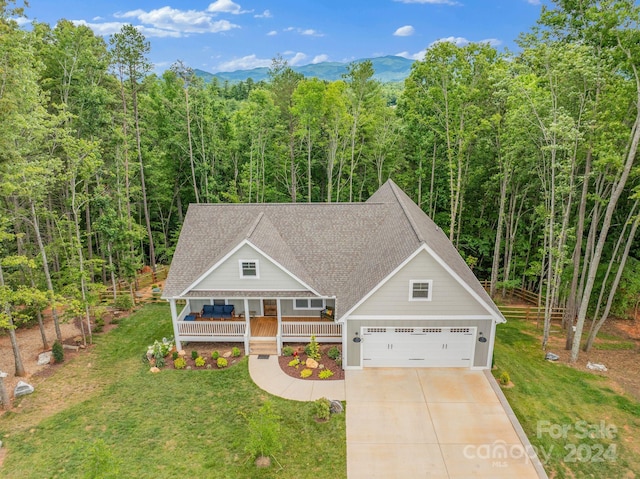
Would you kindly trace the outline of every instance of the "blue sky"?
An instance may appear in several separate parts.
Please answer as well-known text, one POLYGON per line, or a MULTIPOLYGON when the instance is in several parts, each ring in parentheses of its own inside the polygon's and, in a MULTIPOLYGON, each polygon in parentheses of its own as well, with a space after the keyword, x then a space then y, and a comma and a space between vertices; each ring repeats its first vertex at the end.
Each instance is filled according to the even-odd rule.
POLYGON ((96 33, 107 38, 127 22, 137 26, 151 43, 150 59, 161 72, 179 59, 192 67, 211 72, 232 71, 270 65, 272 58, 280 53, 292 66, 327 61, 347 62, 359 59, 389 55, 398 55, 414 59, 421 59, 425 49, 437 41, 447 40, 462 44, 468 42, 486 41, 501 49, 515 49, 515 39, 534 25, 546 0, 274 0, 270 1, 236 0, 82 0, 30 0, 26 17, 53 25, 62 18, 90 26, 96 33))

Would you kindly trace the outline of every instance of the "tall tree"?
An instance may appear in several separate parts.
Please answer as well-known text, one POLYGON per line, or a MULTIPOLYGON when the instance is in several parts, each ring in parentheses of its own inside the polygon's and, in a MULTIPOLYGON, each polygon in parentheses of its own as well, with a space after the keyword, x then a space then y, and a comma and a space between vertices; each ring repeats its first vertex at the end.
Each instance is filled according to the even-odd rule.
MULTIPOLYGON (((117 67, 124 75, 120 81, 128 87, 132 103, 136 149, 139 166, 141 190, 149 250, 149 260, 152 270, 156 270, 156 259, 145 177, 145 170, 142 152, 140 118, 138 105, 139 99, 139 93, 142 87, 142 79, 151 71, 151 65, 146 56, 150 50, 150 44, 138 29, 129 24, 122 27, 119 33, 114 34, 110 40, 112 49, 113 61, 117 67)), ((126 108, 126 101, 123 97, 123 108, 126 108)))

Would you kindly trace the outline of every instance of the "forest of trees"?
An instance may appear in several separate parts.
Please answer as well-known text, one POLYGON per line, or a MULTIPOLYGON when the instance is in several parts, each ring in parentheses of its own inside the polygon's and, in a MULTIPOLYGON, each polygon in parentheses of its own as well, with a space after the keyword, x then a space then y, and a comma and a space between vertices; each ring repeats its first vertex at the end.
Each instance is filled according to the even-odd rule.
MULTIPOLYGON (((150 44, 133 25, 104 40, 87 27, 62 20, 55 26, 34 22, 28 30, 20 27, 14 19, 22 13, 13 0, 0 0, 0 327, 7 329, 15 343, 14 326, 51 306, 55 322, 82 317, 90 340, 91 311, 99 291, 119 280, 131 280, 144 265, 170 264, 185 212, 191 202, 364 202, 387 178, 393 178, 443 229, 479 278, 490 280, 492 295, 502 295, 511 286, 522 286, 542 293, 544 307, 566 306, 566 325, 576 324, 576 338, 591 330, 587 346, 572 337, 573 328, 566 326, 568 347, 575 362, 581 347, 588 347, 609 314, 633 313, 640 297, 639 252, 635 236, 640 219, 636 160, 640 140, 640 10, 633 0, 554 0, 535 26, 520 36, 518 53, 500 52, 486 43, 460 46, 445 41, 431 45, 403 85, 382 85, 372 79, 374 71, 370 62, 353 62, 342 80, 327 82, 300 76, 279 57, 273 60, 268 82, 205 83, 179 60, 159 77, 148 60, 150 44)), ((549 321, 546 321, 543 346, 548 338, 549 321)))

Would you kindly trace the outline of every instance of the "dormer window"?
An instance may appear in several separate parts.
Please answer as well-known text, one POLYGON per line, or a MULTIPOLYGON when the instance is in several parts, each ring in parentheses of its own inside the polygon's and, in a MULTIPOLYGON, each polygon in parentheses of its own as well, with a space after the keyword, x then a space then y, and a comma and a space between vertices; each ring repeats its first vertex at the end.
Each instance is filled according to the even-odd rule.
POLYGON ((431 301, 432 289, 432 280, 411 280, 410 283, 409 297, 409 301, 431 301))
POLYGON ((252 279, 259 278, 259 274, 258 261, 256 260, 240 260, 240 274, 241 278, 248 278, 252 279))

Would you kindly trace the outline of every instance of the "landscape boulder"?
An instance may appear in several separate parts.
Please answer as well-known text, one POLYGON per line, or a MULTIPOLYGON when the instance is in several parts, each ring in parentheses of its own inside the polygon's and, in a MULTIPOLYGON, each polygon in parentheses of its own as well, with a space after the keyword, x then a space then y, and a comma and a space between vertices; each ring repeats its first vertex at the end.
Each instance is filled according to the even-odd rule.
POLYGON ((305 364, 307 368, 314 369, 318 368, 319 363, 315 360, 311 358, 307 358, 305 364))
POLYGON ((47 352, 40 353, 38 357, 37 365, 39 366, 43 365, 50 364, 52 357, 52 352, 50 351, 45 351, 47 352))
POLYGON ((21 396, 30 394, 34 392, 34 387, 31 385, 23 381, 19 381, 14 390, 14 397, 17 397, 16 398, 21 396))

